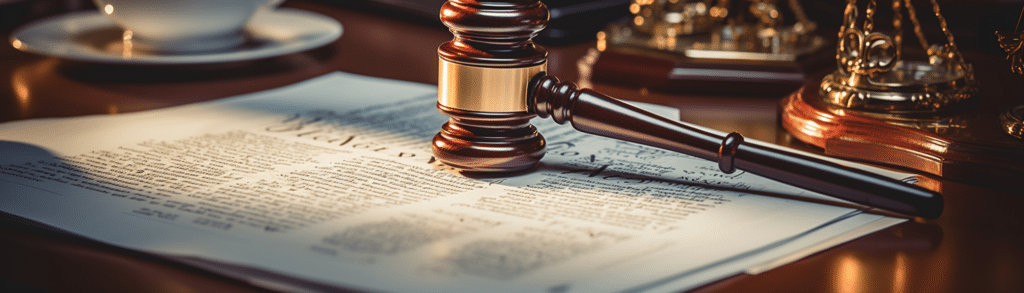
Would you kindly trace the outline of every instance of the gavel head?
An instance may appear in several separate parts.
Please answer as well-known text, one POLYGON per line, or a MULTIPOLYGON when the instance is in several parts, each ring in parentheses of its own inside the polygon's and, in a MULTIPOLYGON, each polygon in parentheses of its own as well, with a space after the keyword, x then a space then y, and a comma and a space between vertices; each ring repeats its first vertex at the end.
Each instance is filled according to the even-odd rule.
POLYGON ((433 140, 432 149, 438 160, 448 165, 470 172, 512 172, 527 169, 535 165, 544 154, 545 140, 528 121, 536 115, 531 113, 528 98, 531 79, 546 72, 546 51, 531 41, 545 26, 548 19, 548 8, 538 0, 485 1, 481 0, 449 0, 441 7, 440 18, 453 34, 454 39, 441 45, 439 49, 438 109, 450 117, 433 140))

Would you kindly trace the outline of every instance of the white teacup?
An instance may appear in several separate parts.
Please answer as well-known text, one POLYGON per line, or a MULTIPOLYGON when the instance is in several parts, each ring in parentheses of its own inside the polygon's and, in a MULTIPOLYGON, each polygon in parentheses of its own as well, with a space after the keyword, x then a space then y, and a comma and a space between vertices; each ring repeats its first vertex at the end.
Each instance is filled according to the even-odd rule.
POLYGON ((247 39, 243 29, 258 10, 272 9, 283 0, 93 0, 101 12, 111 17, 114 22, 125 30, 126 41, 130 40, 134 50, 138 49, 161 52, 173 52, 182 53, 223 50, 241 45, 247 39))

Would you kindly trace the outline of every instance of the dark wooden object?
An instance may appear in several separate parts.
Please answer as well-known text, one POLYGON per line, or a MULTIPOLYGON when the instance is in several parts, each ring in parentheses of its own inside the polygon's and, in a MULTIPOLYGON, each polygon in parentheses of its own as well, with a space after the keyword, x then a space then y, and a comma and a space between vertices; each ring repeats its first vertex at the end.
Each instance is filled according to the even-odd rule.
POLYGON ((568 122, 576 129, 584 132, 628 141, 670 150, 717 162, 721 171, 731 173, 739 169, 789 184, 849 201, 910 215, 936 219, 943 211, 943 201, 940 194, 924 188, 875 174, 783 150, 743 143, 743 137, 734 131, 724 137, 691 127, 670 119, 655 115, 589 89, 578 89, 572 82, 561 83, 554 77, 544 76, 538 78, 532 107, 539 117, 550 117, 560 124, 568 122))
POLYGON ((610 47, 601 52, 593 64, 591 77, 593 81, 672 92, 719 94, 770 95, 785 95, 801 87, 808 77, 826 73, 830 70, 835 57, 835 48, 825 48, 795 61, 749 61, 691 58, 646 49, 610 47))
MULTIPOLYGON (((442 22, 449 27, 456 38, 438 47, 438 58, 456 63, 487 68, 521 68, 546 63, 547 52, 531 40, 544 28, 549 12, 541 2, 534 0, 508 1, 489 1, 455 0, 444 3, 440 13, 442 22)), ((446 164, 470 171, 487 172, 517 171, 529 168, 536 164, 544 154, 545 143, 542 137, 528 121, 536 115, 526 112, 506 113, 467 111, 443 106, 439 104, 438 109, 451 118, 434 139, 433 148, 437 158, 446 164)))
MULTIPOLYGON (((551 117, 560 124, 569 122, 580 131, 662 148, 718 162, 721 170, 727 173, 740 169, 810 190, 866 205, 915 216, 937 218, 943 210, 943 200, 939 193, 893 179, 790 152, 771 149, 744 143, 741 134, 731 133, 724 138, 641 110, 591 90, 581 90, 571 83, 559 83, 557 79, 541 73, 529 85, 528 112, 500 113, 468 112, 439 105, 440 111, 451 117, 434 140, 434 154, 444 163, 473 172, 509 172, 522 170, 536 164, 543 155, 544 140, 528 122, 532 116, 551 117)), ((543 28, 546 12, 540 1, 485 1, 451 0, 442 8, 441 18, 457 37, 439 48, 439 56, 442 60, 480 67, 519 68, 544 62, 545 52, 531 42, 530 38, 543 28)))
POLYGON ((956 111, 911 117, 854 111, 827 105, 822 99, 819 86, 821 79, 813 79, 802 88, 781 101, 781 125, 799 140, 821 148, 828 155, 912 169, 959 181, 976 183, 1011 190, 1022 190, 1018 180, 1024 172, 1024 141, 1006 134, 999 126, 999 115, 1021 102, 1020 95, 1014 91, 1020 84, 1012 82, 990 82, 1000 80, 1004 81, 1023 80, 1005 68, 993 67, 1006 64, 995 58, 981 59, 985 56, 970 56, 975 63, 978 80, 986 83, 977 101, 956 111))

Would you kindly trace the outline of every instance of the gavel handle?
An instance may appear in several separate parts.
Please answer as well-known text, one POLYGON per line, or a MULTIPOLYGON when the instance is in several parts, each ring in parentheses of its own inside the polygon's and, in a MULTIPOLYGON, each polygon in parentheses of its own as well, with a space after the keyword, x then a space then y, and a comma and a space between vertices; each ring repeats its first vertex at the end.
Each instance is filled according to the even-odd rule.
POLYGON ((530 102, 534 113, 543 118, 552 117, 559 125, 569 121, 576 130, 665 149, 717 162, 722 172, 731 173, 738 169, 795 186, 852 202, 913 216, 936 219, 943 211, 943 200, 941 194, 927 189, 873 173, 849 167, 788 151, 772 149, 757 145, 744 143, 741 135, 734 132, 724 137, 685 125, 679 122, 655 115, 589 89, 579 89, 572 82, 560 83, 557 78, 540 75, 532 81, 530 102))

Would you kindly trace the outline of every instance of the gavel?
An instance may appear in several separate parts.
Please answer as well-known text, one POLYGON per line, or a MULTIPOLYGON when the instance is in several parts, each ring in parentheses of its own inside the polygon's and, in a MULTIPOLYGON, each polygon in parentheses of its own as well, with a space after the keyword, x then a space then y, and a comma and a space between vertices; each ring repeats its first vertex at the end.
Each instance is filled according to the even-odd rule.
POLYGON ((546 73, 547 51, 531 41, 546 25, 549 16, 547 7, 538 0, 449 0, 441 7, 440 18, 453 34, 454 39, 439 46, 439 88, 437 108, 450 118, 432 140, 432 149, 438 161, 467 172, 490 173, 523 171, 536 165, 544 155, 545 140, 529 122, 533 117, 550 118, 560 124, 569 123, 579 131, 665 149, 717 162, 721 172, 732 173, 738 169, 791 185, 859 204, 917 217, 938 218, 943 211, 943 200, 940 193, 877 174, 792 152, 745 143, 743 136, 735 132, 721 136, 652 114, 590 89, 581 89, 571 82, 562 82, 546 73))

